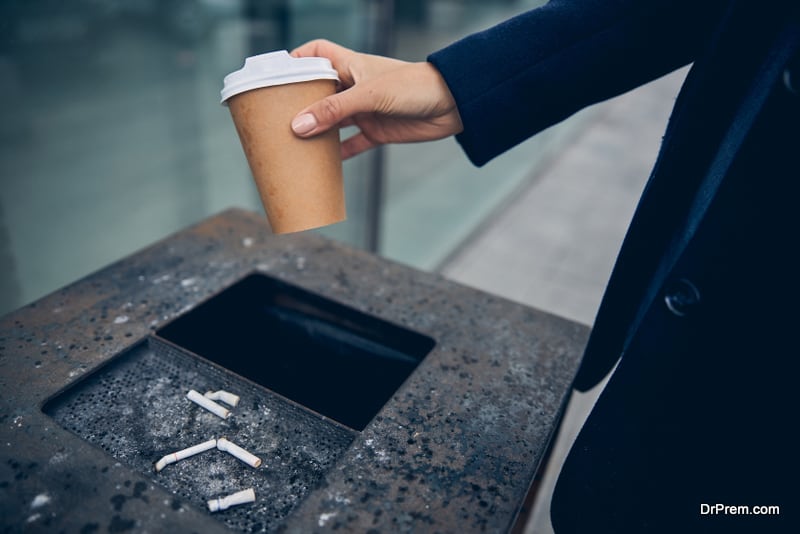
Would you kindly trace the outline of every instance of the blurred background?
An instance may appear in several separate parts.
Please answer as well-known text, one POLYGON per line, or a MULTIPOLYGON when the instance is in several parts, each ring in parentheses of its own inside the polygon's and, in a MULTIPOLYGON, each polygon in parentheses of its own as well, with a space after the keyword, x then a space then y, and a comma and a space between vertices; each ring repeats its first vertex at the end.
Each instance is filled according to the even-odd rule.
MULTIPOLYGON (((313 38, 326 38, 352 48, 418 61, 454 40, 544 2, 525 0, 97 0, 1 0, 0 13, 0 314, 13 310, 133 252, 170 233, 231 206, 262 210, 227 109, 218 103, 223 75, 241 67, 245 56, 295 46, 313 38)), ((551 129, 479 170, 472 167, 452 139, 429 144, 394 146, 367 154, 345 163, 349 221, 320 231, 328 236, 426 270, 439 270, 467 239, 545 163, 548 157, 577 131, 580 117, 551 129)))
MULTIPOLYGON (((296 46, 313 38, 326 38, 352 48, 416 61, 459 38, 545 3, 537 0, 0 0, 0 314, 16 309, 209 215, 233 206, 263 211, 227 108, 218 103, 223 76, 241 67, 245 56, 296 46)), ((684 68, 625 94, 582 111, 477 169, 471 166, 453 138, 432 143, 389 146, 358 156, 344 165, 349 220, 318 232, 362 249, 591 326, 627 226, 658 151, 670 110, 686 72, 684 68)), ((550 534, 549 493, 562 460, 600 388, 590 393, 573 395, 538 491, 526 504, 515 532, 550 534)))

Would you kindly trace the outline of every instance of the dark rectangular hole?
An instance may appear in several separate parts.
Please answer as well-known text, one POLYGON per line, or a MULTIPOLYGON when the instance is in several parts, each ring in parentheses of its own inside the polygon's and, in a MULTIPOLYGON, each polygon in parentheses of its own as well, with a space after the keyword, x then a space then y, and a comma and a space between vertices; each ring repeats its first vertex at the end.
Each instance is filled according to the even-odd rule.
POLYGON ((253 274, 240 281, 159 330, 156 335, 191 351, 321 414, 357 430, 364 428, 435 345, 432 338, 369 315, 265 275, 253 274))

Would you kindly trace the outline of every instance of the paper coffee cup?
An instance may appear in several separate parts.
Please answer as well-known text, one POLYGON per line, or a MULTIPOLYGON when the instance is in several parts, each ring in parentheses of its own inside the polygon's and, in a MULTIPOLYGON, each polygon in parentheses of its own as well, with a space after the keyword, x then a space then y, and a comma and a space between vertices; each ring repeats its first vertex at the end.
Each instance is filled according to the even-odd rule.
POLYGON ((343 221, 346 217, 339 135, 336 129, 310 139, 299 139, 290 128, 291 121, 298 112, 307 106, 335 92, 338 75, 327 58, 294 58, 284 50, 246 58, 243 68, 225 77, 221 93, 222 103, 228 105, 238 134, 271 226, 275 233, 287 233, 315 228, 343 221))

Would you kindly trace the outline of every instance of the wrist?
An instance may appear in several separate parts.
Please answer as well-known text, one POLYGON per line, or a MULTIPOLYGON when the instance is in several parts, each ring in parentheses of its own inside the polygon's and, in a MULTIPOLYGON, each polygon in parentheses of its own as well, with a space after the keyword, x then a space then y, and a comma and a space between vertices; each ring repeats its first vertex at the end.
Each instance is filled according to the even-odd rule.
POLYGON ((448 120, 452 126, 452 134, 457 134, 463 131, 463 125, 455 98, 449 87, 445 78, 436 66, 428 61, 420 62, 420 68, 425 71, 426 75, 430 81, 429 83, 435 90, 437 106, 436 107, 440 115, 448 120))

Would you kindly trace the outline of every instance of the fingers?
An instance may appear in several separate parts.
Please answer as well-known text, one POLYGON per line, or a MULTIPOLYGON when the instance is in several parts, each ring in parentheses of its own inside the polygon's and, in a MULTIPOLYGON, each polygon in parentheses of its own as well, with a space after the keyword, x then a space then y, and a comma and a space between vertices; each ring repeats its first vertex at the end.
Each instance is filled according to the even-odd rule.
POLYGON ((291 51, 290 54, 295 57, 326 57, 330 59, 333 56, 339 57, 351 51, 339 45, 324 39, 316 39, 303 44, 291 51))
POLYGON ((304 44, 291 51, 290 55, 294 57, 324 57, 331 61, 333 67, 339 74, 340 80, 346 87, 352 85, 353 81, 350 72, 350 64, 357 53, 349 49, 329 41, 322 39, 317 39, 304 44))
POLYGON ((361 95, 362 91, 355 86, 349 89, 327 97, 315 103, 298 113, 292 121, 291 126, 296 135, 303 137, 310 137, 324 132, 332 128, 351 123, 352 116, 371 109, 371 100, 361 95))
POLYGON ((341 142, 341 156, 343 160, 345 160, 362 153, 376 146, 377 144, 369 140, 363 133, 360 132, 341 142))

